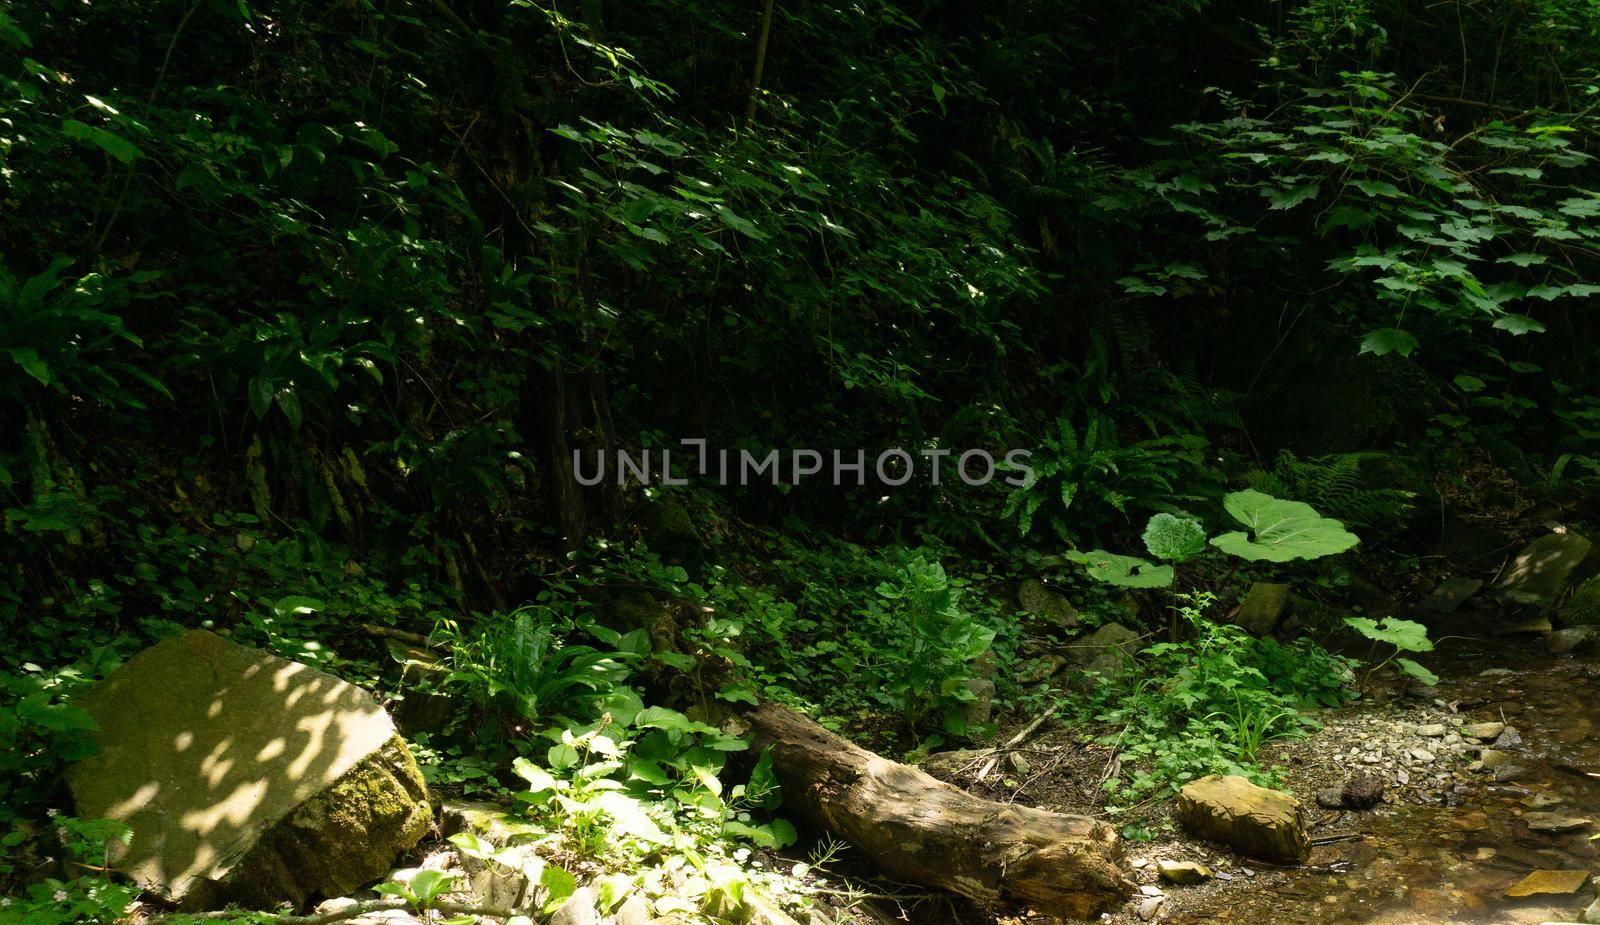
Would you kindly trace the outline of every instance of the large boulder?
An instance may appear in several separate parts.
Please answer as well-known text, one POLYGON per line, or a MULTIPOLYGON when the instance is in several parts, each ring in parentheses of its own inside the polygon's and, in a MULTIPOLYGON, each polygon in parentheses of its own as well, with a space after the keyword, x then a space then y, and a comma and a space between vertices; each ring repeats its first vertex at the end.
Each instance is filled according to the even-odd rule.
POLYGON ((1492 593, 1501 600, 1516 605, 1544 608, 1555 602, 1566 588, 1569 580, 1591 555, 1594 546, 1584 537, 1571 531, 1562 533, 1550 533, 1529 544, 1503 567, 1493 584, 1492 593))
POLYGON ((100 753, 73 766, 68 777, 80 817, 120 819, 133 829, 130 843, 111 845, 109 863, 142 887, 186 908, 201 908, 230 900, 263 907, 318 895, 340 896, 385 875, 400 852, 414 845, 431 826, 431 812, 421 772, 383 709, 367 691, 310 667, 234 643, 206 631, 190 631, 143 650, 83 696, 81 702, 99 726, 100 753))
POLYGON ((1229 846, 1245 855, 1270 861, 1297 863, 1307 858, 1311 847, 1301 803, 1290 795, 1257 786, 1243 777, 1213 775, 1192 782, 1181 789, 1177 800, 1176 815, 1180 823, 1198 837, 1229 846))

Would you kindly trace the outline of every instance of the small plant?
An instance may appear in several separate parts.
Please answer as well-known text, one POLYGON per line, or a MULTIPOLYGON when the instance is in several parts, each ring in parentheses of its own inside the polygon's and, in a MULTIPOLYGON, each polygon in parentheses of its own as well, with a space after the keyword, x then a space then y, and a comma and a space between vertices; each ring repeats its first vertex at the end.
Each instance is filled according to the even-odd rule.
POLYGON ((966 682, 972 675, 972 663, 991 648, 996 631, 978 622, 960 606, 960 592, 951 582, 941 565, 918 556, 899 570, 895 581, 881 583, 876 591, 887 605, 887 612, 876 615, 900 625, 905 642, 883 653, 888 660, 889 690, 896 700, 908 727, 915 733, 927 717, 938 714, 946 731, 959 735, 966 731, 960 710, 974 697, 966 682))
POLYGON ((1390 616, 1383 618, 1381 622, 1362 617, 1347 617, 1345 624, 1373 642, 1375 648, 1379 643, 1394 647, 1389 656, 1369 669, 1363 678, 1362 685, 1375 672, 1392 661, 1403 673, 1426 685, 1432 686, 1439 682, 1438 676, 1412 659, 1401 656, 1400 652, 1413 652, 1420 653, 1432 651, 1435 645, 1428 638, 1426 627, 1419 623, 1390 616))
POLYGON ((426 868, 399 872, 393 880, 378 885, 373 889, 378 893, 399 898, 418 911, 427 911, 435 905, 438 900, 450 892, 454 886, 454 875, 441 870, 426 868))
POLYGON ((585 719, 592 715, 592 707, 629 674, 628 661, 648 651, 648 641, 643 631, 615 637, 619 649, 603 651, 590 646, 570 643, 560 635, 546 612, 524 607, 474 637, 463 637, 452 620, 442 623, 436 635, 453 646, 452 670, 444 683, 465 685, 487 706, 504 706, 522 720, 537 723, 570 713, 585 719))
MULTIPOLYGON (((1246 529, 1227 532, 1205 541, 1203 527, 1195 520, 1161 512, 1149 519, 1143 537, 1147 549, 1157 558, 1178 564, 1204 553, 1206 545, 1242 559, 1278 563, 1319 558, 1344 552, 1356 546, 1360 540, 1335 519, 1320 516, 1310 505, 1276 498, 1250 489, 1226 494, 1223 508, 1246 529)), ((1139 557, 1120 555, 1098 549, 1087 553, 1071 550, 1066 555, 1069 560, 1085 565, 1090 577, 1116 586, 1136 588, 1168 587, 1176 576, 1171 565, 1157 565, 1139 557)))
MULTIPOLYGON (((57 815, 53 820, 72 875, 62 879, 47 877, 34 880, 19 894, 0 899, 0 925, 108 925, 126 921, 127 908, 139 894, 138 888, 110 880, 104 873, 109 870, 109 846, 116 841, 126 843, 133 833, 125 824, 112 820, 89 820, 57 815)), ((16 825, 0 841, 0 879, 19 872, 16 857, 32 837, 30 828, 16 825)))

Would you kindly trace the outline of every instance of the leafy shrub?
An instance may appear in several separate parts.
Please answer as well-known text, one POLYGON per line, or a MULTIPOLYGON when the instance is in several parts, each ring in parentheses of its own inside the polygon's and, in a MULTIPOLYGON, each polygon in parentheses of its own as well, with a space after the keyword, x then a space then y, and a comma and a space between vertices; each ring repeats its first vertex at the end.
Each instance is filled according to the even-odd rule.
POLYGON ((648 641, 642 630, 617 639, 620 649, 606 651, 570 642, 559 634, 547 611, 524 607, 508 615, 490 616, 490 625, 474 636, 464 636, 453 621, 442 622, 435 636, 451 646, 451 671, 445 683, 464 686, 486 707, 500 708, 530 723, 544 723, 566 714, 584 718, 592 715, 594 704, 612 692, 615 686, 629 674, 628 662, 649 650, 648 641))
POLYGON ((1207 592, 1180 596, 1174 610, 1193 629, 1192 641, 1158 644, 1142 650, 1140 671, 1094 696, 1100 705, 1093 719, 1120 727, 1105 740, 1117 744, 1136 767, 1129 779, 1107 782, 1115 801, 1126 804, 1155 793, 1174 790, 1189 780, 1212 773, 1240 774, 1268 784, 1273 776, 1255 764, 1260 747, 1274 738, 1301 736, 1316 725, 1302 710, 1340 703, 1349 662, 1305 641, 1289 647, 1268 638, 1256 638, 1235 625, 1215 623, 1204 616, 1216 599, 1207 592))

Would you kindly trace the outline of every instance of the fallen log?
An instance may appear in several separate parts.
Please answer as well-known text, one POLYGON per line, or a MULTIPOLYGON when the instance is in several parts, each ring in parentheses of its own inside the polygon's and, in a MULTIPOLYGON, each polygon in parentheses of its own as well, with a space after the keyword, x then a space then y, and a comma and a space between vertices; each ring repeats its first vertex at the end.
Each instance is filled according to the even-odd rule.
POLYGON ((797 712, 773 703, 743 713, 759 746, 773 749, 773 765, 783 789, 785 807, 815 826, 847 840, 889 876, 900 880, 948 890, 981 902, 1022 904, 1059 917, 1088 918, 1121 905, 1135 888, 1124 872, 1121 843, 1112 827, 1092 819, 993 802, 975 797, 911 767, 882 757, 829 732, 797 712))

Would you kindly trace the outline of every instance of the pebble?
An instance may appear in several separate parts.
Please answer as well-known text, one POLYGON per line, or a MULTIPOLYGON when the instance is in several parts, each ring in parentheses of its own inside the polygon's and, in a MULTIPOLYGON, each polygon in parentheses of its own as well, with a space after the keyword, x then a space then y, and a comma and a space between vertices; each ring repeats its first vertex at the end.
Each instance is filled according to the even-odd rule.
POLYGON ((1501 734, 1496 739, 1494 743, 1495 747, 1502 749, 1521 745, 1523 741, 1517 729, 1512 726, 1507 726, 1501 734))
POLYGON ((1407 753, 1418 761, 1424 763, 1431 763, 1436 760, 1436 756, 1433 752, 1420 748, 1413 748, 1407 753))
POLYGON ((1600 925, 1600 898, 1597 898, 1592 904, 1588 906, 1583 915, 1583 921, 1592 925, 1600 925))
POLYGON ((1165 896, 1155 896, 1144 899, 1138 908, 1137 913, 1142 920, 1149 921, 1153 919, 1160 907, 1165 902, 1165 896))
POLYGON ((1446 732, 1446 727, 1441 723, 1434 723, 1418 726, 1416 730, 1416 734, 1422 737, 1429 738, 1442 738, 1446 732))
POLYGON ((1140 887, 1140 892, 1144 895, 1150 897, 1159 897, 1164 895, 1163 891, 1158 887, 1153 885, 1144 885, 1140 887))

